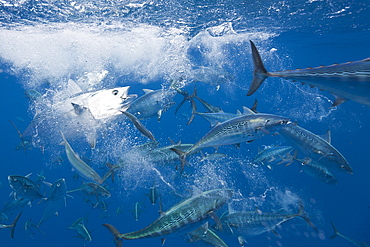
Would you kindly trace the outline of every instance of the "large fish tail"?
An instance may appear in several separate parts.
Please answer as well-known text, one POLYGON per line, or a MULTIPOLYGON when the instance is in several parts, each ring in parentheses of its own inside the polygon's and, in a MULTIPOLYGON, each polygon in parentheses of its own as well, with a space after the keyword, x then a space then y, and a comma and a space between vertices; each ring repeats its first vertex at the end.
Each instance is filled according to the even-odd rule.
POLYGON ((331 220, 331 224, 333 228, 334 232, 330 237, 330 239, 332 239, 340 235, 339 234, 339 233, 337 229, 331 220))
POLYGON ((109 224, 103 224, 103 226, 105 226, 110 232, 114 237, 114 242, 115 240, 116 247, 122 247, 122 239, 120 237, 120 232, 113 226, 109 224))
POLYGON ((17 216, 13 222, 11 226, 10 234, 12 239, 14 239, 14 236, 15 228, 19 219, 22 214, 22 212, 20 212, 17 216))
POLYGON ((189 125, 193 121, 195 116, 197 113, 197 109, 196 104, 194 99, 192 97, 191 101, 192 113, 191 117, 190 117, 188 122, 187 125, 189 125))
POLYGON ((170 148, 170 150, 174 151, 179 157, 181 161, 181 166, 180 173, 182 173, 184 169, 186 162, 187 164, 186 158, 188 153, 185 152, 179 149, 175 148, 170 148))
POLYGON ((309 218, 307 214, 304 209, 302 202, 300 202, 299 207, 299 211, 298 213, 299 217, 306 221, 308 225, 309 225, 317 232, 318 232, 317 228, 315 226, 309 218))
POLYGON ((252 52, 252 56, 254 65, 253 79, 248 92, 247 95, 248 96, 252 95, 260 86, 263 82, 268 76, 268 72, 265 68, 260 55, 255 45, 252 41, 250 41, 251 45, 252 52))

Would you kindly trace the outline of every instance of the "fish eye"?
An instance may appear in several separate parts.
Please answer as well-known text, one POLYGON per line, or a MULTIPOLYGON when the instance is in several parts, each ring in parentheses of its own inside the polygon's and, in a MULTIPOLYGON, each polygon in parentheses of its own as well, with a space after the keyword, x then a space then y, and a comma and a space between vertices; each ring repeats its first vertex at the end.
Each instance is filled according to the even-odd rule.
POLYGON ((112 93, 113 95, 117 95, 118 94, 118 90, 113 90, 112 93))

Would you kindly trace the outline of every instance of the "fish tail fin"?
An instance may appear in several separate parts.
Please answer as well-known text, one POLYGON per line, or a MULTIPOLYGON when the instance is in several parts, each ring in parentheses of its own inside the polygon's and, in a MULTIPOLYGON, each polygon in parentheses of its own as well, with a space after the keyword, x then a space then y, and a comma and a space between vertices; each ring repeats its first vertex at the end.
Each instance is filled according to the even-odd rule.
POLYGON ((27 150, 25 142, 23 138, 23 135, 22 134, 17 127, 13 121, 9 120, 9 121, 13 126, 16 130, 20 139, 25 152, 26 154, 27 152, 27 150))
POLYGON ((11 225, 11 227, 10 234, 12 239, 14 239, 14 236, 15 228, 19 219, 23 212, 20 212, 15 219, 11 225))
POLYGON ((265 68, 263 62, 259 53, 255 45, 252 41, 250 41, 251 45, 253 62, 254 64, 254 70, 253 74, 254 76, 248 92, 247 95, 248 96, 252 95, 260 86, 263 82, 268 76, 268 72, 265 68))
POLYGON ((197 96, 197 88, 198 87, 194 86, 194 91, 192 95, 189 95, 188 91, 183 91, 177 88, 175 88, 176 91, 184 97, 177 107, 176 106, 175 112, 175 116, 177 112, 180 108, 187 100, 191 100, 192 98, 196 98, 197 96))
POLYGON ((339 233, 333 222, 331 220, 331 224, 333 228, 334 232, 330 237, 330 239, 332 239, 340 235, 339 234, 339 233))
POLYGON ((249 109, 251 110, 255 113, 258 113, 257 108, 258 104, 258 100, 256 98, 251 108, 249 109))
POLYGON ((317 228, 315 226, 309 218, 305 210, 304 209, 303 203, 301 201, 299 204, 299 209, 298 216, 304 220, 305 220, 307 224, 311 226, 316 232, 318 232, 317 228))
POLYGON ((188 153, 176 148, 170 148, 170 150, 174 151, 179 157, 181 161, 181 166, 180 173, 182 173, 184 169, 185 165, 186 164, 187 164, 186 158, 188 153))
POLYGON ((187 125, 189 125, 193 121, 195 116, 197 113, 197 109, 196 104, 194 99, 192 97, 191 101, 192 113, 191 117, 190 117, 188 122, 187 125))
POLYGON ((114 237, 114 242, 115 240, 116 247, 122 247, 122 239, 120 237, 121 234, 120 233, 113 225, 107 224, 103 224, 103 226, 105 226, 110 232, 114 237))

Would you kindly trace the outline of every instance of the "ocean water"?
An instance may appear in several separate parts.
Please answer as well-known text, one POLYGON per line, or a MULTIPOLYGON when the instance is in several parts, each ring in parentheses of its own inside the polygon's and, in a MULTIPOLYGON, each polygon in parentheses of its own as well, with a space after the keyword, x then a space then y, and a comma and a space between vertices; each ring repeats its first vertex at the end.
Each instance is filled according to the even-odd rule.
MULTIPOLYGON (((160 203, 152 204, 146 195, 154 184, 157 188, 165 211, 197 190, 204 191, 217 188, 232 188, 235 192, 228 205, 235 210, 277 212, 282 209, 291 213, 298 212, 297 204, 302 201, 307 214, 317 228, 317 233, 301 219, 295 218, 276 228, 276 233, 269 232, 247 239, 246 246, 354 246, 342 238, 329 239, 333 232, 331 220, 341 233, 357 241, 370 243, 369 142, 370 108, 353 101, 346 102, 336 107, 331 107, 334 97, 327 92, 295 82, 270 77, 254 95, 246 96, 252 77, 253 65, 249 40, 254 40, 268 70, 273 71, 320 66, 359 60, 369 57, 370 31, 370 1, 343 1, 319 0, 297 1, 156 1, 4 1, 0 2, 0 26, 1 140, 0 201, 5 203, 12 198, 7 175, 30 175, 31 180, 43 173, 46 182, 52 183, 60 178, 65 178, 68 190, 73 190, 87 181, 76 174, 66 156, 60 133, 65 133, 67 139, 82 159, 102 176, 107 172, 105 163, 126 164, 117 173, 114 182, 109 179, 103 184, 112 195, 104 201, 107 208, 102 208, 84 200, 84 196, 75 192, 70 193, 57 215, 53 215, 32 232, 24 228, 27 220, 37 224, 43 215, 46 202, 37 200, 22 208, 5 214, 9 218, 0 223, 10 224, 19 212, 23 211, 15 230, 15 239, 10 238, 9 229, 0 229, 1 246, 114 246, 111 234, 101 225, 105 223, 113 224, 122 234, 144 228, 159 216, 160 203), (133 125, 122 116, 96 121, 68 117, 55 111, 54 105, 68 98, 67 80, 77 81, 83 91, 130 86, 129 94, 143 95, 142 89, 168 89, 172 81, 179 81, 182 90, 192 93, 196 84, 198 97, 233 114, 244 106, 250 107, 258 98, 258 111, 286 117, 319 136, 331 129, 333 146, 342 153, 354 170, 353 174, 334 171, 338 181, 336 185, 325 184, 304 173, 296 162, 288 166, 278 165, 254 167, 249 162, 261 147, 287 144, 280 136, 266 136, 248 144, 243 142, 238 149, 231 145, 217 148, 227 157, 203 162, 199 153, 191 157, 182 174, 175 168, 180 164, 178 160, 167 164, 153 164, 146 156, 133 153, 131 147, 149 142, 133 125), (20 139, 10 119, 22 134, 36 114, 45 119, 34 134, 35 147, 17 150, 20 139), (84 225, 91 232, 92 242, 85 241, 69 228, 79 217, 85 217, 84 225), (96 148, 92 150, 85 137, 86 133, 96 133, 96 148), (34 101, 24 94, 35 89, 41 96, 34 101), (136 203, 140 204, 141 212, 137 221, 132 212, 136 203), (198 68, 208 68, 206 76, 197 74, 198 68)), ((175 109, 184 97, 178 94, 174 97, 175 105, 163 114, 159 123, 156 118, 141 120, 163 147, 173 142, 195 143, 210 130, 208 122, 197 115, 191 124, 186 124, 191 114, 190 102, 186 102, 175 116, 175 109)), ((168 236, 164 246, 207 246, 202 242, 188 243, 187 235, 168 236)), ((159 238, 124 241, 124 246, 162 246, 159 238)), ((220 237, 230 246, 239 246, 237 237, 220 233, 220 237)), ((50 187, 41 182, 40 191, 46 196, 50 187)), ((220 215, 229 209, 226 205, 215 213, 220 215)), ((206 112, 205 108, 197 101, 198 112, 206 112)), ((203 153, 214 153, 214 148, 204 148, 203 153)))

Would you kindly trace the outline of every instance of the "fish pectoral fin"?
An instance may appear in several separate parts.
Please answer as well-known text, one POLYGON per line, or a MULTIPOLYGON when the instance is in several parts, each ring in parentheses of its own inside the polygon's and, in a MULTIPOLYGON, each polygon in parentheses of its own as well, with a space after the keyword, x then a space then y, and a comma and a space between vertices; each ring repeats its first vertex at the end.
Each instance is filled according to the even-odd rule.
POLYGON ((220 219, 213 211, 209 213, 209 215, 215 222, 218 228, 218 229, 222 231, 222 224, 220 219))
POLYGON ((331 107, 333 107, 337 106, 346 101, 348 100, 340 96, 338 96, 333 94, 333 95, 335 98, 335 99, 331 107))
POLYGON ((161 238, 161 242, 162 246, 165 244, 166 238, 161 238))

